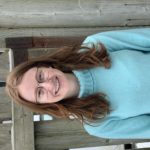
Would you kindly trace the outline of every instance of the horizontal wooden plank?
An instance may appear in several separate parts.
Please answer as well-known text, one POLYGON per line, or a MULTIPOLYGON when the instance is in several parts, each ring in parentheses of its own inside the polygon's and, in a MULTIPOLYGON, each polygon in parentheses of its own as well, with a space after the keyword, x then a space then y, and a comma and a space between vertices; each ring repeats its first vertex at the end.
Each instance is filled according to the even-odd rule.
MULTIPOLYGON (((6 43, 6 47, 9 48, 15 49, 24 48, 25 49, 33 46, 33 42, 32 37, 13 37, 9 38, 9 37, 5 39, 6 43)), ((15 53, 14 55, 16 55, 15 53)))
POLYGON ((150 141, 148 140, 111 140, 99 138, 94 137, 87 134, 79 122, 75 121, 63 120, 52 120, 54 121, 36 122, 35 123, 35 142, 36 150, 47 150, 51 149, 56 150, 73 148, 86 147, 100 146, 111 145, 123 144, 127 143, 145 141, 150 141), (59 140, 59 145, 58 143, 59 140))
POLYGON ((32 49, 33 48, 28 49, 28 53, 30 59, 31 58, 45 55, 53 51, 54 50, 58 49, 56 48, 34 48, 32 49))
POLYGON ((11 124, 0 124, 0 149, 3 150, 11 150, 12 149, 11 146, 11 124))
POLYGON ((149 18, 150 14, 150 1, 148 0, 106 0, 98 0, 100 1, 94 0, 44 0, 44 4, 42 0, 35 1, 31 0, 25 1, 15 0, 11 1, 1 0, 1 4, 0 9, 1 10, 0 19, 1 20, 0 25, 2 27, 8 27, 12 28, 19 27, 88 27, 122 26, 150 25, 150 20, 149 18))
POLYGON ((85 38, 86 37, 79 36, 81 37, 71 37, 73 36, 67 37, 63 37, 57 36, 59 37, 33 37, 33 47, 38 48, 43 48, 41 47, 45 48, 47 47, 54 48, 64 46, 72 45, 77 44, 81 44, 85 38))
MULTIPOLYGON (((6 46, 7 48, 18 49, 16 50, 21 49, 22 52, 22 49, 29 48, 48 48, 46 47, 54 48, 64 46, 70 45, 81 44, 85 38, 86 37, 59 37, 61 36, 57 37, 48 37, 44 36, 46 37, 16 37, 6 38, 6 46)), ((15 53, 14 57, 16 55, 15 53)), ((23 56, 25 57, 24 54, 23 56)))
MULTIPOLYGON (((37 36, 42 37, 46 36, 57 37, 71 37, 87 36, 96 33, 104 31, 114 30, 123 29, 128 29, 129 27, 124 27, 125 28, 119 27, 93 27, 85 28, 79 27, 81 28, 19 28, 15 29, 5 28, 0 28, 0 47, 6 47, 5 39, 9 37, 24 37, 37 36)), ((130 27, 130 28, 137 28, 135 25, 134 27, 130 27)), ((139 26, 141 27, 137 27, 140 28, 143 26, 139 26)), ((150 28, 150 25, 149 26, 150 28)))
POLYGON ((52 36, 56 37, 60 36, 60 37, 77 36, 87 36, 87 35, 103 31, 111 30, 115 29, 119 29, 117 28, 26 28, 10 29, 0 28, 0 47, 6 47, 5 40, 6 38, 11 37, 22 37, 39 36, 41 37, 46 36, 52 36))

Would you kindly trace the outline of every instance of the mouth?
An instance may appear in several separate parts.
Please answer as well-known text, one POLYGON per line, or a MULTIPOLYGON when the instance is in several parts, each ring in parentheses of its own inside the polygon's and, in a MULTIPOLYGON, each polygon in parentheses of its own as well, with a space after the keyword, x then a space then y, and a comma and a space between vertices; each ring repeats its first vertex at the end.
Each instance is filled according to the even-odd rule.
POLYGON ((56 75, 55 82, 55 95, 57 95, 59 91, 60 87, 60 83, 58 77, 56 75))

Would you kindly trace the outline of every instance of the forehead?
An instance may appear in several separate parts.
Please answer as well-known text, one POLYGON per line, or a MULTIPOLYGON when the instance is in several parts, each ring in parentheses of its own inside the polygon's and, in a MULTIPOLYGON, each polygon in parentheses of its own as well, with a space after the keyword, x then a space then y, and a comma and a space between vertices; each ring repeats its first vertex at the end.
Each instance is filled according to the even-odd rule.
POLYGON ((37 86, 35 75, 36 77, 37 68, 35 67, 30 69, 23 75, 23 76, 21 81, 19 85, 18 84, 18 89, 20 96, 24 98, 24 99, 28 101, 35 102, 35 92, 36 84, 37 86))

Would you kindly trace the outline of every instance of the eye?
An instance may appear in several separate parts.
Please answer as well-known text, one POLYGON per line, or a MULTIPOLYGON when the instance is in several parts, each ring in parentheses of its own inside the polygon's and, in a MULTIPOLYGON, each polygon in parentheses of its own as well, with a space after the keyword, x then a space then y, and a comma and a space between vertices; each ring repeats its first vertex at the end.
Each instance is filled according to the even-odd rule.
POLYGON ((40 102, 45 93, 43 88, 41 87, 40 86, 37 90, 37 94, 36 92, 37 98, 37 102, 40 102))
POLYGON ((39 83, 41 83, 45 81, 45 78, 43 70, 39 69, 38 70, 37 75, 37 79, 39 83))

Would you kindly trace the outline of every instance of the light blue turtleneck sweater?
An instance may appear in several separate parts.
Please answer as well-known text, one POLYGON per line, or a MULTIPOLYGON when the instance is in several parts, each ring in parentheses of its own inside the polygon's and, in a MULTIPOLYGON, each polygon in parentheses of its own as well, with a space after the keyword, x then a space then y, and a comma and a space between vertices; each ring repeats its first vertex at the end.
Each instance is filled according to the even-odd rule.
POLYGON ((73 71, 75 75, 78 79, 80 84, 80 90, 79 97, 83 97, 96 92, 102 92, 106 94, 112 110, 110 114, 102 121, 93 126, 87 125, 85 124, 84 126, 87 132, 92 135, 105 138, 119 139, 140 138, 150 138, 150 28, 145 28, 143 29, 136 29, 104 32, 93 35, 87 37, 83 43, 90 45, 92 42, 96 47, 100 42, 103 43, 109 53, 112 64, 111 69, 106 69, 103 67, 97 67, 97 68, 79 71, 73 71))

